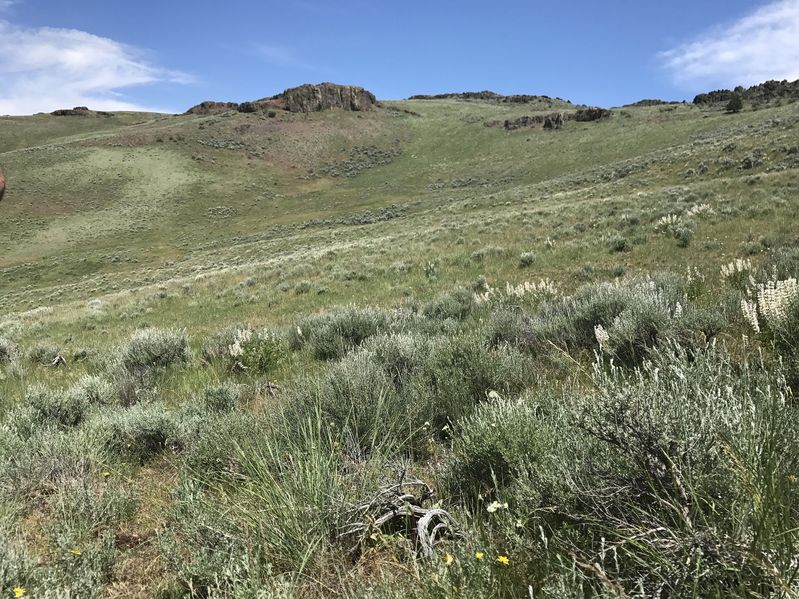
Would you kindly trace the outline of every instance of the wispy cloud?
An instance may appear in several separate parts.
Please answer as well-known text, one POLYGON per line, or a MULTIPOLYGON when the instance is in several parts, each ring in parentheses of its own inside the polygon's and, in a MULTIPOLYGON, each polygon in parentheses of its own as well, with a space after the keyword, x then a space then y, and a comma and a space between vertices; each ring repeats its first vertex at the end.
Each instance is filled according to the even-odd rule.
POLYGON ((733 23, 716 28, 692 40, 660 54, 663 64, 671 73, 676 83, 682 86, 727 87, 738 85, 751 85, 770 79, 799 79, 799 0, 778 0, 762 7, 733 23))
POLYGON ((150 110, 154 108, 141 106, 126 99, 121 90, 132 87, 166 82, 187 84, 192 78, 184 73, 163 68, 148 61, 141 50, 110 39, 73 29, 40 28, 34 29, 20 27, 5 21, 0 22, 0 114, 25 114, 81 105, 102 110, 150 110))
POLYGON ((0 14, 1 14, 8 11, 12 6, 18 3, 18 0, 0 0, 0 14))
POLYGON ((293 51, 286 47, 277 45, 261 44, 254 45, 254 53, 260 58, 271 65, 282 68, 297 69, 312 69, 312 65, 308 64, 299 58, 293 51))

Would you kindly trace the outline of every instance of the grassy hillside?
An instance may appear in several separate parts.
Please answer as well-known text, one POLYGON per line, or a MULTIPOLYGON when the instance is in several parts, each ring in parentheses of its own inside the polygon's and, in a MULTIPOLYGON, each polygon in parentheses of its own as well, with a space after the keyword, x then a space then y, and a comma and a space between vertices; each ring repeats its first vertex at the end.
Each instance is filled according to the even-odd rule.
POLYGON ((598 122, 567 121, 561 130, 507 129, 486 124, 553 111, 549 102, 518 104, 440 99, 391 102, 372 112, 181 115, 118 113, 109 117, 0 117, 0 161, 9 179, 0 210, 0 507, 0 592, 104 597, 253 596, 797 596, 798 427, 793 400, 799 373, 799 241, 795 225, 799 202, 799 104, 774 102, 728 115, 721 106, 676 104, 622 108, 598 122))

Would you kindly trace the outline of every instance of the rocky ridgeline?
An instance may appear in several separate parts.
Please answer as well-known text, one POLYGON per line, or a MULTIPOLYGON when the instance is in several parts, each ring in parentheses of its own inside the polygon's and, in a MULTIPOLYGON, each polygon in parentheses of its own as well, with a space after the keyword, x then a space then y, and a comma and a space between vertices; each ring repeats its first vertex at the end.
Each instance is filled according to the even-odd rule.
POLYGON ((595 121, 608 118, 612 115, 612 111, 602 108, 587 108, 568 113, 559 112, 542 115, 523 116, 515 119, 510 119, 503 121, 488 121, 483 124, 488 127, 501 127, 507 130, 514 130, 528 128, 560 129, 566 121, 573 121, 584 122, 595 121))
POLYGON ((376 97, 370 92, 361 87, 344 85, 338 85, 330 83, 323 83, 318 85, 304 85, 289 89, 274 98, 285 102, 285 109, 291 112, 314 112, 336 108, 352 111, 372 110, 377 104, 376 97))
POLYGON ((91 116, 108 117, 112 116, 111 113, 103 111, 94 111, 84 106, 79 106, 71 109, 59 109, 49 113, 53 116, 68 116, 89 117, 91 116))
POLYGON ((704 105, 727 102, 737 93, 744 101, 761 103, 779 99, 799 100, 799 80, 791 82, 786 80, 780 81, 772 80, 747 88, 738 85, 734 90, 722 89, 700 94, 694 98, 693 103, 699 105, 704 105))
POLYGON ((187 114, 207 115, 233 111, 245 113, 266 112, 272 117, 277 109, 295 113, 307 113, 335 109, 351 111, 369 111, 380 105, 373 93, 361 87, 328 83, 315 84, 306 84, 286 90, 280 94, 258 100, 240 103, 207 101, 188 109, 187 114))
POLYGON ((469 100, 484 101, 498 103, 523 103, 559 101, 571 105, 570 101, 559 98, 554 98, 544 95, 503 95, 487 90, 476 92, 469 92, 449 93, 430 95, 415 95, 410 97, 409 100, 433 100, 448 99, 469 100))

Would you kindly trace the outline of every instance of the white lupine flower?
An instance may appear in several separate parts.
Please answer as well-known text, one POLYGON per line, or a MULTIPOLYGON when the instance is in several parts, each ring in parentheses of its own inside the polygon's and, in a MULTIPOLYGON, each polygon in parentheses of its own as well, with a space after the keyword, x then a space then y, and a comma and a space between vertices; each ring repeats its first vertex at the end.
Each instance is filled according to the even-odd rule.
POLYGON ((501 509, 507 509, 509 504, 505 503, 501 503, 497 501, 493 501, 486 509, 489 513, 493 513, 501 509))
POLYGON ((662 217, 657 221, 655 228, 659 231, 665 231, 674 226, 681 223, 681 216, 674 214, 669 214, 662 217))
POLYGON ((750 301, 743 299, 741 301, 741 307, 744 318, 756 333, 760 333, 760 328, 757 313, 757 301, 750 301))
POLYGON ((474 298, 475 302, 479 305, 490 303, 493 301, 500 301, 504 299, 520 299, 527 296, 534 297, 553 297, 558 295, 558 290, 555 284, 549 279, 542 279, 538 283, 524 282, 517 285, 506 283, 504 295, 503 292, 495 288, 489 288, 485 293, 475 293, 474 298))
POLYGON ((748 259, 741 259, 739 258, 721 267, 721 273, 724 278, 729 278, 739 273, 746 272, 750 272, 752 269, 752 262, 748 259))
POLYGON ((596 324, 594 328, 595 337, 598 343, 601 351, 609 341, 609 334, 604 328, 601 324, 596 324))
POLYGON ((693 217, 706 215, 711 214, 714 212, 712 208, 709 204, 704 203, 702 204, 698 204, 693 206, 685 212, 687 215, 693 217))
POLYGON ((244 345, 252 339, 252 331, 248 329, 242 329, 237 331, 234 343, 228 347, 229 355, 234 358, 242 356, 244 353, 244 345))
POLYGON ((683 308, 680 302, 677 302, 675 308, 673 316, 673 318, 677 319, 681 318, 681 317, 683 313, 683 308))
POLYGON ((768 281, 765 285, 761 285, 757 294, 757 303, 760 313, 769 324, 777 324, 786 318, 788 306, 799 296, 799 282, 794 277, 786 280, 768 281))

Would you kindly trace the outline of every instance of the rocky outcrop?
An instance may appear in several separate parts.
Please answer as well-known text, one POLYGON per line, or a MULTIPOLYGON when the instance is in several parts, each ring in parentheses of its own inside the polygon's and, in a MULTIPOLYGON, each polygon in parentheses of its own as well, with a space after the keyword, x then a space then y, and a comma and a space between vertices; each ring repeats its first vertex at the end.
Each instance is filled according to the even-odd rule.
POLYGON ((0 201, 1 201, 4 195, 6 185, 6 181, 5 174, 2 168, 0 168, 0 201))
POLYGON ((233 110, 238 110, 239 106, 239 103, 229 102, 204 101, 188 110, 186 114, 201 115, 207 115, 218 114, 233 110))
POLYGON ((409 100, 429 100, 450 99, 483 101, 497 103, 520 103, 547 102, 556 101, 571 104, 570 101, 559 98, 554 98, 544 95, 503 95, 487 90, 482 91, 472 92, 449 93, 430 95, 415 95, 410 97, 409 100))
POLYGON ((666 101, 659 99, 643 99, 636 102, 624 105, 624 107, 648 107, 665 105, 670 104, 675 104, 679 102, 672 102, 666 101))
POLYGON ((732 98, 734 94, 738 94, 745 102, 767 102, 779 99, 799 100, 799 80, 791 82, 785 80, 781 81, 772 80, 747 88, 740 86, 733 90, 725 89, 716 90, 706 93, 699 94, 693 99, 693 103, 699 105, 706 105, 727 102, 732 98))
POLYGON ((271 99, 283 102, 285 110, 297 113, 307 113, 338 108, 351 111, 359 111, 372 110, 377 104, 376 97, 370 92, 361 87, 328 83, 323 83, 316 85, 307 84, 294 88, 288 89, 271 99))
POLYGON ((602 108, 590 107, 591 108, 581 109, 570 115, 570 120, 574 120, 580 122, 585 122, 594 121, 610 117, 612 113, 610 110, 602 108))
POLYGON ((62 109, 56 110, 50 113, 53 116, 78 116, 82 117, 95 116, 109 117, 112 114, 104 111, 94 111, 84 106, 79 106, 71 109, 62 109))
POLYGON ((258 100, 242 102, 243 103, 205 101, 189 109, 186 114, 203 115, 219 114, 233 110, 244 113, 266 112, 270 116, 275 116, 274 111, 280 109, 296 113, 309 113, 337 108, 350 111, 362 111, 371 110, 379 105, 374 95, 361 87, 328 83, 322 83, 317 85, 307 84, 286 90, 280 94, 258 100))
POLYGON ((528 128, 535 128, 539 127, 552 130, 560 129, 566 121, 577 121, 581 122, 592 121, 608 118, 612 115, 612 111, 602 108, 588 108, 569 113, 558 112, 540 115, 529 115, 510 120, 500 121, 488 121, 483 124, 488 127, 502 127, 507 130, 514 130, 528 128))

